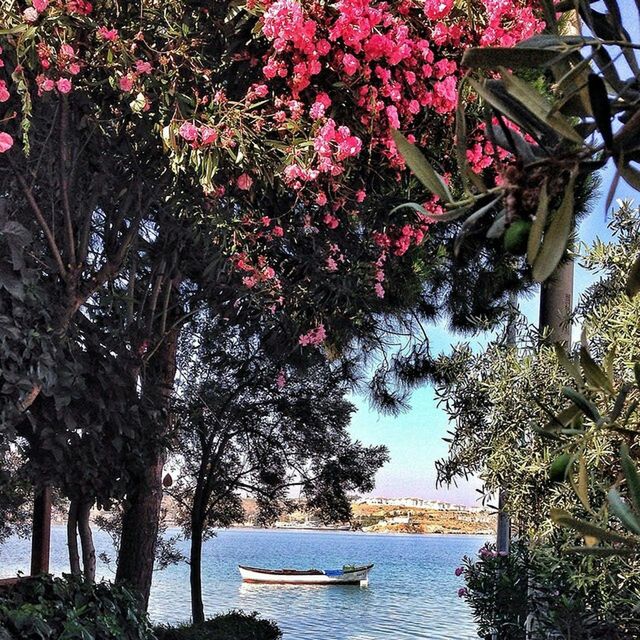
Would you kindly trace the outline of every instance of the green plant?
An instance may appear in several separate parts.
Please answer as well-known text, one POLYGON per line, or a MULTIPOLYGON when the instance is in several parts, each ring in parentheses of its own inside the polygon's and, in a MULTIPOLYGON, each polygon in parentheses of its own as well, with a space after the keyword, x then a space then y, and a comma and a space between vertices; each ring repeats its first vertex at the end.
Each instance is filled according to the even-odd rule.
POLYGON ((154 636, 145 613, 140 609, 138 600, 126 588, 105 582, 93 584, 75 576, 66 575, 61 578, 44 575, 37 578, 25 578, 0 593, 0 628, 2 640, 154 640, 154 636))
POLYGON ((525 623, 528 613, 528 589, 530 564, 527 546, 523 544, 514 544, 509 554, 502 552, 498 553, 493 544, 486 544, 479 550, 477 559, 465 557, 463 567, 455 573, 462 572, 467 586, 459 590, 460 597, 464 597, 471 609, 474 618, 478 626, 478 635, 483 638, 491 638, 494 632, 503 640, 525 640, 525 623))
POLYGON ((258 618, 256 613, 247 614, 241 611, 233 610, 227 613, 219 615, 200 624, 194 625, 166 626, 160 626, 155 629, 157 640, 277 640, 282 637, 282 633, 273 621, 258 618))

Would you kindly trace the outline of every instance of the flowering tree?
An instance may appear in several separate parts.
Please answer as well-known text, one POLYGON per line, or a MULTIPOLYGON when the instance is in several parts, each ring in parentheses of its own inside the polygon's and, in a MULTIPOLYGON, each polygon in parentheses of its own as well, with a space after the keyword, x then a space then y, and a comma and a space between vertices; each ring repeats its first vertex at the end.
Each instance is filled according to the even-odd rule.
MULTIPOLYGON (((540 30, 542 24, 525 2, 473 1, 464 11, 449 0, 387 3, 370 0, 344 0, 336 4, 293 0, 203 3, 178 0, 148 2, 141 6, 109 0, 11 0, 0 7, 0 158, 0 195, 7 201, 9 216, 34 233, 37 249, 32 257, 55 303, 41 335, 64 340, 82 308, 128 283, 129 299, 142 296, 149 331, 128 334, 133 374, 154 355, 162 365, 150 378, 156 401, 166 407, 175 368, 175 348, 182 310, 177 299, 198 280, 217 293, 219 308, 241 320, 245 314, 288 327, 289 340, 302 348, 325 344, 339 351, 354 337, 376 336, 384 313, 436 316, 449 291, 441 243, 452 235, 433 224, 443 203, 423 193, 406 171, 390 133, 401 128, 409 139, 434 148, 434 160, 454 191, 458 184, 449 174, 461 51, 472 45, 511 44, 540 30), (201 250, 194 237, 205 238, 211 263, 197 272, 184 260, 189 248, 201 250), (425 207, 390 210, 410 189, 425 207), (143 291, 136 285, 140 264, 148 287, 143 291)), ((4 416, 27 413, 45 385, 37 357, 23 365, 5 393, 4 416)), ((487 283, 500 253, 484 253, 475 277, 487 283)), ((491 163, 490 150, 471 121, 481 151, 477 162, 491 163)), ((131 569, 148 577, 133 582, 148 593, 150 566, 131 569)), ((501 288, 488 285, 489 297, 500 299, 501 288)))

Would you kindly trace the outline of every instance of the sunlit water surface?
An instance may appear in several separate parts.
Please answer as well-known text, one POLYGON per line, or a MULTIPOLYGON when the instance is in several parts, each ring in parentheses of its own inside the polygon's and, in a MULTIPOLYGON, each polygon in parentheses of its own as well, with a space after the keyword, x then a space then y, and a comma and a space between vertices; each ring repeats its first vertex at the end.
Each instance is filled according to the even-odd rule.
MULTIPOLYGON (((284 632, 285 640, 367 640, 390 639, 470 640, 478 637, 465 602, 456 596, 463 579, 455 577, 454 570, 464 555, 475 553, 487 538, 480 536, 397 535, 279 530, 232 529, 223 531, 205 543, 203 555, 204 610, 210 615, 230 609, 258 611, 261 615, 275 620, 284 632), (334 568, 357 563, 375 563, 368 587, 348 586, 307 586, 242 584, 237 564, 269 567, 334 568)), ((188 566, 182 563, 155 574, 149 612, 154 622, 176 622, 189 620, 190 615, 188 566)), ((11 539, 0 547, 0 577, 15 575, 18 570, 27 571, 29 541, 11 539)), ((52 533, 51 571, 57 574, 68 570, 64 527, 54 527, 52 533)), ((98 531, 96 537, 96 550, 113 554, 107 537, 98 531)), ((98 572, 108 579, 114 578, 108 568, 99 563, 98 572)), ((187 553, 188 545, 183 542, 179 544, 187 553)))

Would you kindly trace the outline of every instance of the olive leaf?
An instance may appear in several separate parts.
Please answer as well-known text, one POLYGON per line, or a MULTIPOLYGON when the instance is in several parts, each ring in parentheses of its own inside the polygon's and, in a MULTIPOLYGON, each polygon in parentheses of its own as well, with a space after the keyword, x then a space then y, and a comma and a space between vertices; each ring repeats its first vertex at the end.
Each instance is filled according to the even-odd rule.
POLYGON ((640 254, 634 262, 630 271, 626 284, 625 290, 627 294, 630 298, 634 297, 640 290, 640 254))
POLYGON ((624 502, 615 488, 611 488, 608 493, 608 501, 612 512, 622 523, 627 529, 637 534, 640 534, 640 523, 634 514, 624 502))
POLYGON ((564 255, 572 229, 574 205, 574 193, 576 174, 572 172, 561 203, 553 218, 544 237, 543 243, 538 253, 533 266, 533 279, 538 282, 544 282, 555 270, 564 255))
POLYGON ((580 362, 587 381, 595 387, 599 389, 613 394, 614 390, 609 379, 605 373, 597 364, 590 355, 588 351, 585 347, 580 347, 580 362))
POLYGON ((545 179, 540 190, 539 196, 539 200, 535 216, 530 230, 527 247, 527 262, 532 266, 539 251, 546 222, 549 202, 547 180, 545 179))
POLYGON ((528 82, 510 73, 505 69, 501 68, 500 71, 504 84, 512 96, 528 107, 535 116, 550 126, 560 135, 578 144, 583 144, 584 140, 575 130, 564 116, 557 112, 553 112, 553 105, 549 103, 545 97, 528 82))
POLYGON ((560 526, 572 529, 578 532, 584 536, 590 536, 599 540, 604 541, 625 544, 623 545, 632 546, 636 544, 634 539, 583 520, 574 517, 564 509, 552 508, 550 514, 553 521, 560 526))
POLYGON ((636 513, 640 515, 640 478, 636 467, 630 456, 628 446, 624 443, 621 448, 621 465, 625 478, 630 499, 636 513))
POLYGON ((453 203, 453 198, 447 186, 442 177, 438 174, 420 151, 412 144, 398 131, 394 129, 392 132, 392 137, 400 153, 409 167, 422 184, 443 201, 453 203))
POLYGON ((601 416, 596 406, 583 395, 571 387, 562 387, 562 394, 570 400, 585 414, 597 423, 601 420, 601 416))

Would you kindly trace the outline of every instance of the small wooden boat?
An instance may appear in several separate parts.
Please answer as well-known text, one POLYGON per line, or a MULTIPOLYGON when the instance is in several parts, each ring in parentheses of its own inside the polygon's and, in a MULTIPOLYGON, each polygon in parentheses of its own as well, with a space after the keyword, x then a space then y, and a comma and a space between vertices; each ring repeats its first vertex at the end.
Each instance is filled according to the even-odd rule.
POLYGON ((340 584, 345 585, 368 585, 368 575, 374 564, 363 566, 346 566, 341 569, 331 570, 325 570, 311 569, 307 570, 285 569, 266 569, 243 566, 238 566, 244 582, 253 583, 320 585, 340 584))

